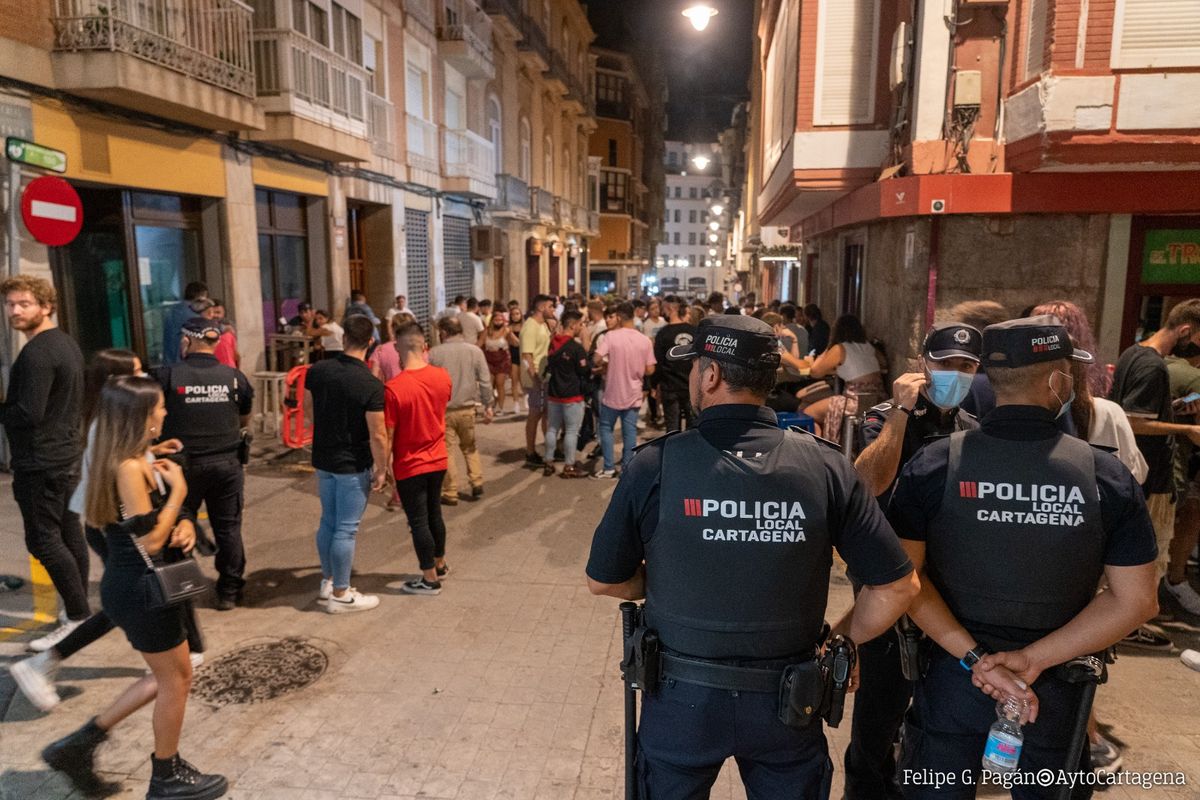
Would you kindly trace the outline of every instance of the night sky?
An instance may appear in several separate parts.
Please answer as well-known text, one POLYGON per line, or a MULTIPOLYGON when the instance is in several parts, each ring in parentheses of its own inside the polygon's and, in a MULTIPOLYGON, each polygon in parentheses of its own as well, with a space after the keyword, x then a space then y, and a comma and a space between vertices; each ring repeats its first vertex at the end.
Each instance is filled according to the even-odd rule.
POLYGON ((733 106, 749 97, 748 81, 752 58, 753 0, 707 0, 719 13, 704 32, 696 32, 680 12, 692 4, 692 0, 593 0, 587 4, 589 16, 598 36, 597 45, 628 51, 630 43, 654 56, 666 75, 668 86, 668 139, 688 141, 715 141, 718 133, 729 125, 733 106))

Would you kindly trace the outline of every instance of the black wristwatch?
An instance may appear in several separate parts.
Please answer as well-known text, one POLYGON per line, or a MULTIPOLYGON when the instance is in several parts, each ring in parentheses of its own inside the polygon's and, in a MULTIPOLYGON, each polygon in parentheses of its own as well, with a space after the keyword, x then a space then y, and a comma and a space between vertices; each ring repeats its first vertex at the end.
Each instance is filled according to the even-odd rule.
POLYGON ((965 654, 959 661, 960 665, 967 671, 971 671, 976 664, 986 655, 990 653, 990 650, 981 644, 976 644, 973 648, 968 650, 965 654))

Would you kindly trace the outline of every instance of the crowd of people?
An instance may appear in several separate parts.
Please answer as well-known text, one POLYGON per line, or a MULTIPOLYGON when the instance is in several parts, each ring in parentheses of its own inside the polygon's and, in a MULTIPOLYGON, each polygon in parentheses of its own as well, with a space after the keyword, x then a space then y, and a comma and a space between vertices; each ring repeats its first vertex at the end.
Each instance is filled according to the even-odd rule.
MULTIPOLYGON (((304 381, 321 515, 314 537, 321 570, 316 598, 331 615, 372 610, 381 602, 351 585, 356 535, 372 492, 386 492, 388 510, 404 510, 420 574, 403 584, 404 593, 437 596, 450 573, 443 507, 480 499, 486 488, 475 428, 499 418, 524 416, 524 466, 550 477, 612 481, 630 469, 640 438, 690 429, 697 425, 693 363, 671 357, 692 348, 700 329, 737 315, 772 333, 778 365, 764 404, 826 438, 841 441, 847 418, 860 422, 847 446, 861 482, 884 510, 890 508, 899 483, 928 443, 993 418, 997 388, 980 368, 982 331, 1012 317, 999 303, 979 301, 948 308, 926 337, 915 369, 892 378, 887 350, 853 314, 826 323, 819 306, 749 300, 734 305, 718 292, 693 302, 675 295, 624 300, 538 294, 528 304, 459 297, 423 326, 399 295, 381 319, 356 291, 340 321, 305 303, 290 324, 315 339, 317 356, 304 381)), ((238 368, 236 332, 202 284, 188 285, 184 300, 166 314, 163 363, 148 376, 136 354, 102 350, 87 366, 76 342, 54 325, 55 290, 45 280, 17 275, 1 287, 10 324, 26 336, 0 416, 12 446, 13 489, 24 520, 27 548, 43 563, 63 601, 62 625, 29 644, 36 655, 11 666, 16 683, 36 706, 47 711, 59 703, 53 677, 62 661, 118 626, 151 668, 108 709, 42 754, 87 794, 113 790, 93 771, 94 752, 117 723, 153 701, 155 741, 149 798, 216 798, 226 790, 223 777, 202 774, 179 756, 179 742, 192 668, 203 660, 204 644, 190 600, 154 605, 146 600, 147 567, 187 560, 194 548, 217 557, 217 608, 227 612, 243 602, 245 559, 240 529, 253 390, 238 368), (89 545, 103 559, 102 610, 94 614, 87 595, 89 545), (211 539, 199 521, 201 506, 207 511, 211 539)), ((1127 472, 1111 481, 1145 493, 1157 543, 1156 569, 1164 591, 1188 614, 1200 615, 1200 598, 1186 577, 1200 531, 1200 423, 1200 299, 1174 305, 1160 329, 1122 353, 1112 373, 1096 362, 1073 361, 1071 374, 1054 372, 1046 385, 1062 407, 1052 426, 1071 436, 1114 452, 1127 472)), ((860 648, 863 677, 847 761, 847 797, 897 797, 893 744, 913 693, 886 635, 860 648)), ((1095 351, 1091 325, 1077 304, 1056 300, 1023 311, 1021 317, 1056 319, 1079 349, 1095 351)), ((1115 771, 1122 761, 1118 745, 1094 719, 1089 731, 1093 765, 1115 771)), ((1143 624, 1123 641, 1128 647, 1165 650, 1173 645, 1161 629, 1143 624)), ((1139 559, 1133 547, 1113 558, 1139 559)), ((1183 660, 1200 671, 1200 654, 1183 660)))

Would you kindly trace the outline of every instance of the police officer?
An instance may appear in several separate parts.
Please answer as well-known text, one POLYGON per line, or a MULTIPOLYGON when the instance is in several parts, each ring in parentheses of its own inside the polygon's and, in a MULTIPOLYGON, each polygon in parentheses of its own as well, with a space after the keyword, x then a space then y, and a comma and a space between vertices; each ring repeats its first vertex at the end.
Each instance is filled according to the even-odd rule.
POLYGON ((911 566, 877 505, 840 453, 804 433, 779 430, 774 412, 764 406, 780 359, 771 327, 753 317, 724 315, 702 320, 693 342, 671 348, 667 358, 693 360, 689 380, 690 401, 699 414, 697 428, 663 437, 641 447, 623 476, 595 534, 586 573, 591 592, 631 600, 645 598, 644 626, 656 632, 662 648, 662 680, 645 696, 638 738, 638 772, 645 800, 706 797, 726 758, 735 757, 750 797, 826 798, 832 769, 821 724, 789 725, 780 721, 780 682, 785 668, 808 669, 820 644, 834 546, 864 587, 855 610, 838 623, 834 631, 865 642, 893 625, 918 590, 911 566))
MULTIPOLYGON (((1056 429, 1055 421, 1072 402, 1072 362, 1091 363, 1092 355, 1073 349, 1066 330, 1055 316, 1037 316, 991 325, 983 331, 983 363, 997 398, 997 407, 982 419, 980 430, 960 432, 927 446, 905 466, 889 507, 889 516, 914 564, 923 571, 921 592, 908 613, 937 645, 917 686, 905 726, 901 778, 905 798, 975 797, 975 787, 963 780, 936 788, 920 778, 935 772, 978 777, 989 728, 997 719, 995 698, 1020 695, 1030 703, 1019 770, 1087 770, 1087 748, 1079 765, 1066 765, 1083 687, 1063 680, 1054 667, 1080 656, 1101 652, 1156 613, 1155 538, 1145 502, 1133 475, 1114 457, 1056 429), (1102 574, 1108 588, 1095 594, 1102 574)), ((1013 798, 1054 797, 1060 786, 1014 786, 1013 798)))
POLYGON ((178 438, 183 444, 184 471, 189 491, 184 505, 194 514, 205 503, 217 548, 215 563, 219 576, 216 587, 218 610, 230 610, 241 601, 244 584, 245 557, 241 531, 244 485, 243 464, 246 456, 243 434, 253 408, 253 389, 242 372, 219 363, 213 353, 221 335, 220 323, 194 317, 183 325, 181 351, 184 357, 180 363, 160 368, 158 376, 164 390, 167 413, 162 439, 178 438))
MULTIPOLYGON (((861 430, 866 446, 854 464, 860 477, 885 510, 900 470, 925 444, 958 431, 978 428, 975 418, 959 408, 978 369, 982 347, 982 333, 968 325, 953 322, 935 324, 924 338, 918 372, 903 374, 894 383, 893 399, 868 411, 861 430)), ((892 630, 858 647, 861 687, 855 697, 850 741, 845 754, 845 795, 848 800, 875 800, 900 797, 893 745, 912 695, 912 682, 904 676, 901 649, 907 647, 914 663, 919 634, 914 627, 904 632, 892 630)))

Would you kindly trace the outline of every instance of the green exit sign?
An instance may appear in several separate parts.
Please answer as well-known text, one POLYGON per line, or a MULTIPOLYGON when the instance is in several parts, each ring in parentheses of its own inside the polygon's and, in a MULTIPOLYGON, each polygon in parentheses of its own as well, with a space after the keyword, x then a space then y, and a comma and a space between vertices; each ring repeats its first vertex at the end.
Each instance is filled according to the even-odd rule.
POLYGON ((66 172, 67 158, 64 152, 14 137, 7 137, 5 151, 8 159, 15 162, 60 173, 66 172))

